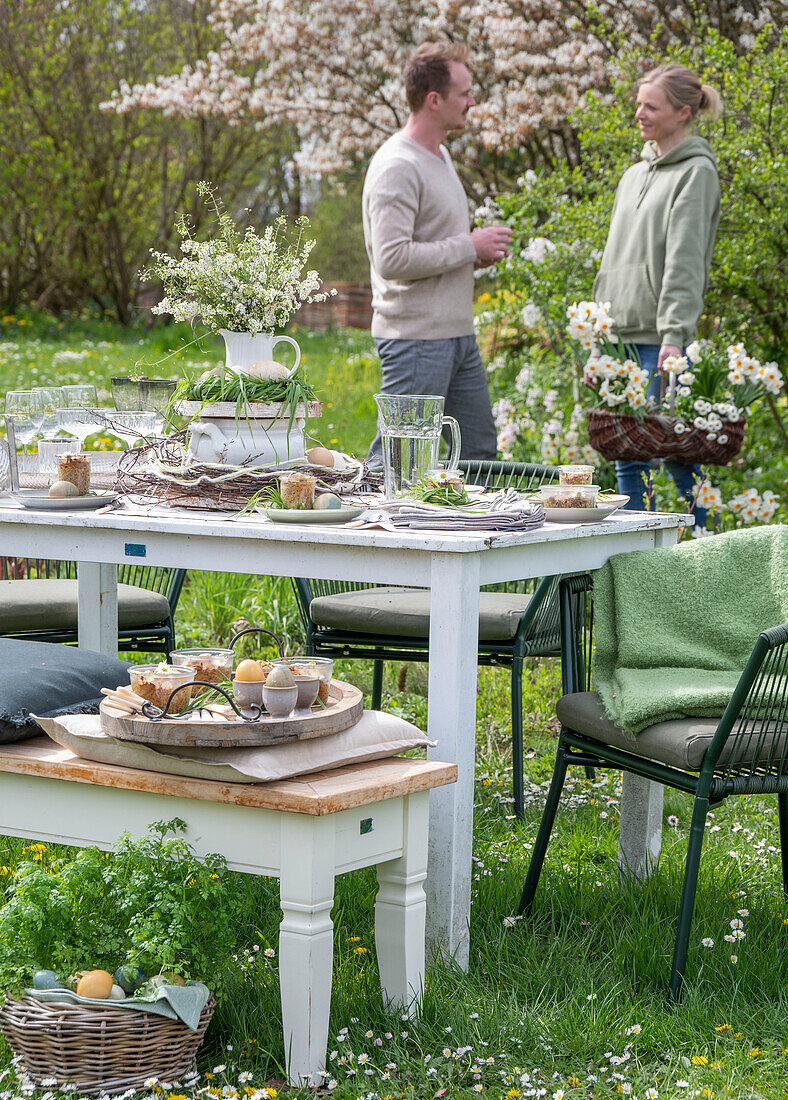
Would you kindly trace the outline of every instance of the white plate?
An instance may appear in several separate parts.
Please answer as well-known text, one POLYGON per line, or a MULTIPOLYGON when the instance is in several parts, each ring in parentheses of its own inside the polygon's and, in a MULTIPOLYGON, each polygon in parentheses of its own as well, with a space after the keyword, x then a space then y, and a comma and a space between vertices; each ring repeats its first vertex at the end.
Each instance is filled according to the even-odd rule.
POLYGON ((118 498, 118 494, 113 492, 101 493, 93 495, 63 498, 50 498, 47 492, 35 489, 21 490, 11 493, 12 498, 24 507, 33 510, 94 510, 114 503, 118 498))
POLYGON ((341 524, 357 518, 365 510, 361 506, 344 506, 339 508, 317 510, 303 509, 284 509, 268 508, 262 509, 272 522, 288 523, 323 524, 341 524))
POLYGON ((605 503, 594 508, 545 508, 545 517, 547 521, 557 523, 567 523, 584 524, 598 522, 607 518, 629 501, 629 497, 625 495, 607 497, 605 503))

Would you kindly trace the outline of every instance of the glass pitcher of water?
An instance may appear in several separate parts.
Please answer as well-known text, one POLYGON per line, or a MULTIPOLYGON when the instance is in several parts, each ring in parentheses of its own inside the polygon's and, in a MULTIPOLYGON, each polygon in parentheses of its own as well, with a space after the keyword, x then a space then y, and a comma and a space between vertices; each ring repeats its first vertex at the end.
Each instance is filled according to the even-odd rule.
POLYGON ((443 426, 448 426, 451 433, 451 452, 446 464, 449 469, 455 469, 459 459, 461 438, 459 424, 454 418, 443 415, 444 397, 432 395, 401 395, 375 394, 378 410, 378 423, 382 444, 385 495, 388 500, 407 491, 437 465, 439 445, 443 426))

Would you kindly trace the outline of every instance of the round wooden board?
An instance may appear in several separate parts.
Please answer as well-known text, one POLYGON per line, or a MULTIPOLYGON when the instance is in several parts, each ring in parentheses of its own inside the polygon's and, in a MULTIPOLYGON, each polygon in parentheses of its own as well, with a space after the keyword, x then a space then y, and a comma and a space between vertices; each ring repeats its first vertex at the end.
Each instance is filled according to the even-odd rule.
MULTIPOLYGON (((275 419, 283 416, 281 403, 260 403, 250 402, 243 406, 240 413, 235 402, 222 402, 206 403, 195 401, 183 400, 178 403, 178 413, 185 416, 200 416, 211 419, 229 419, 233 420, 256 419, 275 419)), ((307 414, 313 418, 322 416, 322 403, 310 401, 306 408, 302 402, 296 406, 295 417, 303 419, 307 414)), ((290 412, 289 408, 283 418, 289 420, 290 412)))
POLYGON ((99 710, 103 732, 118 739, 158 745, 188 747, 236 747, 263 746, 314 738, 342 731, 356 723, 363 713, 363 693, 352 684, 332 679, 329 689, 330 704, 324 709, 315 709, 306 714, 296 714, 284 719, 265 717, 256 722, 221 722, 180 720, 176 719, 154 720, 138 715, 122 717, 113 712, 110 699, 102 703, 99 710))

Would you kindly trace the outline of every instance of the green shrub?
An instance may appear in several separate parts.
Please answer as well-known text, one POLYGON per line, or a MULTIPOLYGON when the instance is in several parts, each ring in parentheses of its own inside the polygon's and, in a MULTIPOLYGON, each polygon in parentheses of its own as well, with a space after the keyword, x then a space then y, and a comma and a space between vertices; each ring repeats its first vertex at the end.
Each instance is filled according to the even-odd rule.
POLYGON ((33 844, 26 849, 33 857, 18 866, 0 912, 0 990, 17 991, 28 984, 37 969, 53 969, 63 979, 80 970, 100 968, 113 972, 123 963, 138 963, 149 976, 167 968, 189 978, 207 979, 215 989, 235 943, 236 931, 231 892, 231 877, 223 857, 213 853, 200 860, 181 834, 186 830, 185 822, 177 819, 152 824, 147 835, 135 840, 124 833, 110 855, 96 848, 79 849, 75 854, 51 860, 45 845, 33 844))

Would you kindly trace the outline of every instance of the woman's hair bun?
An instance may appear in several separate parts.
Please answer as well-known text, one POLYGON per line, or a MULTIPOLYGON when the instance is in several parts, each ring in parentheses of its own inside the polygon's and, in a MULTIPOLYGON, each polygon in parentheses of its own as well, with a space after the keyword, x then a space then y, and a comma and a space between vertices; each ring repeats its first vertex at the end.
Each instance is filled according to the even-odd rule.
POLYGON ((713 119, 717 119, 721 116, 723 109, 723 102, 720 93, 712 86, 702 83, 701 88, 700 102, 698 108, 699 113, 707 114, 713 119))

